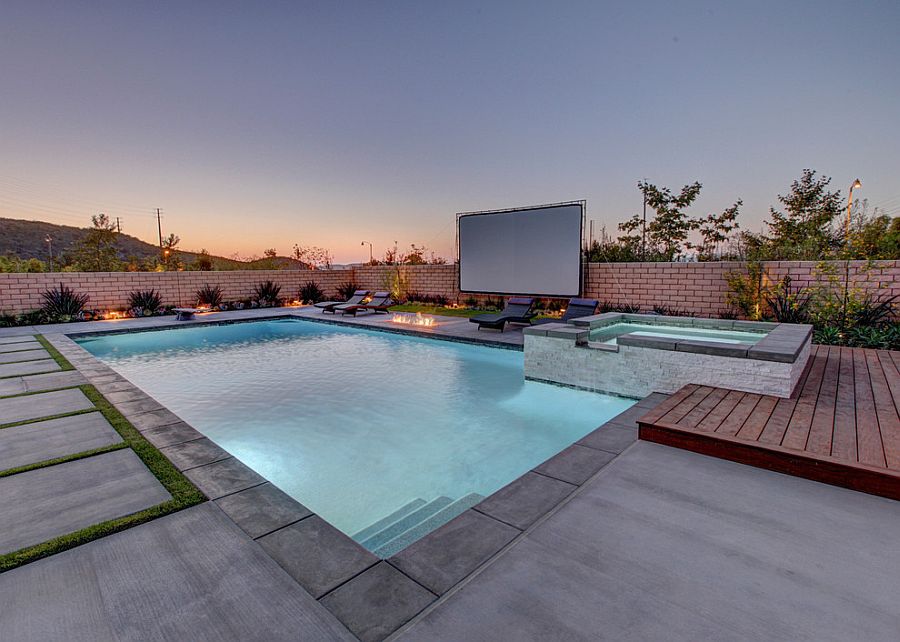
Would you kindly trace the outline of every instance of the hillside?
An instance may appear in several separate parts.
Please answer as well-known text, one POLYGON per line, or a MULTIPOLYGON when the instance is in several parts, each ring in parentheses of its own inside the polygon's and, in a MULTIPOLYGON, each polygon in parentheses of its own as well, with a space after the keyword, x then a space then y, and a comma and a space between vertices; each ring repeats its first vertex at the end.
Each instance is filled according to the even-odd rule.
MULTIPOLYGON (((48 234, 53 240, 53 254, 57 257, 71 251, 88 230, 81 228, 44 222, 5 218, 0 217, 0 256, 13 255, 21 259, 36 258, 46 262, 48 255, 48 247, 46 241, 48 234)), ((215 270, 254 269, 303 269, 305 264, 292 258, 279 256, 273 259, 260 259, 248 262, 217 256, 210 256, 215 270)), ((159 247, 123 233, 118 236, 117 245, 120 259, 124 261, 133 258, 141 260, 150 259, 159 255, 159 247)), ((185 264, 190 264, 197 258, 197 252, 178 250, 178 254, 185 264)))

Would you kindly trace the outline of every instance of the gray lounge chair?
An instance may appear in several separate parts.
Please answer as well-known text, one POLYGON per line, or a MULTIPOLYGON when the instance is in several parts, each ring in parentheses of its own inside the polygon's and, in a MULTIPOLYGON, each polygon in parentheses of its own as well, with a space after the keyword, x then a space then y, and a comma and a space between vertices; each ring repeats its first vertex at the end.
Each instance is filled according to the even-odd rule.
POLYGON ((532 324, 537 325, 551 323, 567 323, 573 319, 589 316, 596 314, 600 301, 577 298, 569 299, 565 312, 560 319, 550 318, 536 320, 532 324))
POLYGON ((334 315, 336 306, 345 305, 357 305, 362 303, 369 294, 369 290, 356 290, 351 298, 345 301, 327 301, 314 304, 317 308, 323 309, 323 313, 330 312, 334 315))
POLYGON ((532 319, 535 315, 533 309, 535 300, 530 297, 511 297, 508 301, 502 312, 498 314, 487 314, 477 315, 470 318, 470 322, 478 324, 478 329, 486 328, 504 330, 506 323, 530 324, 532 319))
POLYGON ((375 292, 371 299, 367 303, 359 304, 344 304, 335 306, 334 311, 344 314, 350 314, 354 316, 358 313, 364 311, 369 311, 377 314, 381 312, 386 313, 393 302, 390 297, 390 293, 385 291, 375 292))

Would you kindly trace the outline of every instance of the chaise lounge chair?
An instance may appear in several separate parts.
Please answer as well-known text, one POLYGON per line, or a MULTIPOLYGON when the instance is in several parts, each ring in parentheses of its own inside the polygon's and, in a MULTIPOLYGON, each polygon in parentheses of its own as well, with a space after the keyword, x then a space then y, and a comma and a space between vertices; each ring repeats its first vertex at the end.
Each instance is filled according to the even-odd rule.
POLYGON ((511 297, 508 301, 503 311, 498 314, 483 314, 474 316, 469 319, 471 323, 477 323, 479 331, 483 328, 498 329, 503 332, 506 323, 516 323, 529 325, 535 314, 533 310, 534 303, 534 299, 529 297, 511 297))
POLYGON ((336 306, 345 305, 358 305, 362 303, 364 299, 368 296, 369 292, 368 290, 356 290, 351 298, 346 301, 329 301, 314 303, 315 307, 322 309, 323 313, 330 312, 334 314, 336 306))
POLYGON ((599 304, 598 300, 593 300, 577 298, 569 299, 565 312, 560 319, 550 318, 540 319, 533 322, 534 325, 553 323, 567 323, 573 319, 589 316, 596 314, 599 304))
POLYGON ((364 311, 370 311, 376 314, 382 312, 386 313, 393 302, 390 297, 390 293, 385 291, 380 292, 375 292, 371 300, 366 303, 360 304, 342 304, 334 307, 334 312, 340 312, 343 314, 350 314, 354 316, 359 312, 364 311))

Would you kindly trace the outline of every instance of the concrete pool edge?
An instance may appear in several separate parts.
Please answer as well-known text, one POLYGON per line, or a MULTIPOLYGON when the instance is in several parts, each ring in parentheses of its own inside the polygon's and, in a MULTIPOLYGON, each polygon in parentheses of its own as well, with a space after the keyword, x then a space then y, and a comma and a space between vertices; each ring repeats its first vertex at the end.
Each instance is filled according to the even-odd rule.
MULTIPOLYGON (((657 395, 641 401, 557 454, 389 559, 380 560, 218 446, 140 389, 77 344, 69 334, 45 334, 52 345, 66 354, 77 370, 102 391, 115 393, 114 405, 165 455, 227 514, 228 518, 252 538, 309 593, 339 618, 354 634, 360 634, 360 612, 382 621, 381 637, 391 634, 518 539, 527 528, 555 508, 638 438, 635 419, 661 400, 657 395), (372 596, 364 589, 376 575, 390 586, 384 589, 398 603, 372 605, 372 596), (296 560, 302 557, 306 561, 298 567, 296 560)), ((87 331, 69 333, 78 337, 106 332, 87 331)), ((444 336, 414 333, 418 336, 447 340, 444 336)), ((172 328, 168 323, 150 329, 172 328)))

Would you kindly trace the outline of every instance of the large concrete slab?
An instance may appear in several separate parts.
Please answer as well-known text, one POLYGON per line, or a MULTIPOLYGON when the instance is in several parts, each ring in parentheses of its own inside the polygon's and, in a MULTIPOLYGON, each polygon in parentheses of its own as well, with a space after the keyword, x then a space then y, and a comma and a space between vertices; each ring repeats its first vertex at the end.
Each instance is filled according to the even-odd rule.
POLYGON ((38 349, 42 348, 41 344, 35 340, 36 341, 27 341, 19 343, 10 343, 4 344, 0 343, 0 354, 14 352, 38 349))
POLYGON ((76 548, 0 575, 0 638, 24 642, 65 639, 69 641, 124 640, 353 640, 350 635, 325 608, 316 602, 212 503, 206 503, 76 548))
POLYGON ((0 364, 19 362, 33 361, 43 359, 50 359, 49 353, 43 348, 37 349, 6 352, 0 352, 0 364))
POLYGON ((57 391, 0 399, 0 425, 46 417, 89 409, 94 407, 88 398, 78 389, 68 389, 57 391))
POLYGON ((100 522, 130 514, 170 499, 170 495, 129 448, 0 478, 0 513, 3 517, 0 527, 0 554, 42 542, 100 522))
POLYGON ((495 640, 500 630, 507 639, 754 640, 896 640, 900 626, 900 550, 896 538, 900 528, 900 503, 649 443, 638 442, 592 480, 573 499, 405 633, 405 640, 495 640))
POLYGON ((121 437, 99 412, 83 414, 26 424, 0 430, 0 471, 50 460, 122 442, 121 437))
POLYGON ((32 342, 36 341, 35 337, 31 334, 20 333, 20 334, 13 336, 8 336, 0 337, 0 345, 12 345, 27 342, 32 342))
POLYGON ((34 392, 57 389, 65 387, 78 386, 88 383, 87 379, 80 373, 74 370, 54 372, 44 374, 40 374, 23 377, 24 386, 28 392, 34 392))
POLYGON ((0 364, 0 377, 7 377, 49 372, 58 371, 62 369, 53 359, 46 359, 44 360, 28 361, 24 362, 5 364, 0 364))

